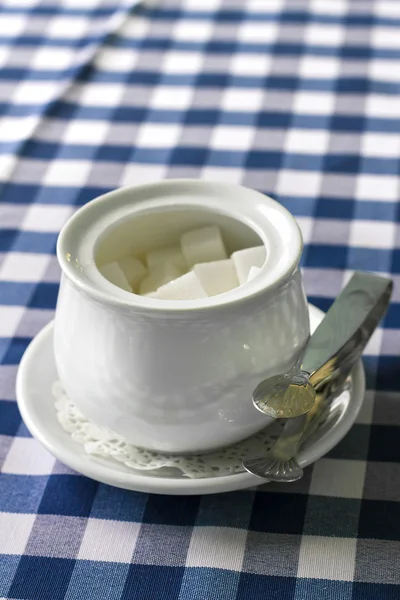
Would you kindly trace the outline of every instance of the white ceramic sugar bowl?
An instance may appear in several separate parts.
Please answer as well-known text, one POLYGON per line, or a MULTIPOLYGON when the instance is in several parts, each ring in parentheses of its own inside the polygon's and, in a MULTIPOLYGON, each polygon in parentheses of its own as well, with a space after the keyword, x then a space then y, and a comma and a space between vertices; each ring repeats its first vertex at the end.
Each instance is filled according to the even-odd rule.
POLYGON ((63 273, 55 320, 54 347, 59 377, 68 395, 88 418, 117 432, 137 446, 174 453, 208 451, 243 439, 265 426, 270 420, 254 408, 251 399, 252 391, 262 379, 286 370, 298 360, 309 336, 308 310, 298 266, 302 248, 301 234, 293 217, 279 204, 260 193, 237 186, 193 180, 171 180, 162 183, 118 190, 105 195, 84 206, 65 225, 58 242, 58 257, 63 273), (165 301, 131 294, 113 285, 102 276, 95 265, 129 254, 143 254, 154 248, 172 245, 184 231, 216 223, 221 229, 229 252, 265 243, 267 258, 261 272, 250 282, 227 293, 201 300, 165 301))

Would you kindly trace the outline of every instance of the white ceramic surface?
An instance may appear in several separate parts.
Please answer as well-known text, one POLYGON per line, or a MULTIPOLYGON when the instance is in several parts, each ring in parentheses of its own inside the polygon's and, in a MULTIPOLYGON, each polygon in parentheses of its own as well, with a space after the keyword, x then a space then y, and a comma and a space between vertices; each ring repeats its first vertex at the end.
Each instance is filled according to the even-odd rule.
POLYGON ((308 310, 298 266, 302 248, 301 234, 293 217, 278 203, 257 192, 236 186, 190 180, 176 180, 152 185, 117 190, 90 203, 78 211, 66 225, 59 237, 58 256, 63 272, 56 314, 54 344, 56 363, 60 379, 68 395, 85 415, 95 423, 107 426, 141 447, 168 452, 206 451, 236 442, 263 428, 270 419, 254 409, 251 400, 252 391, 262 379, 287 370, 296 362, 309 336, 308 310), (95 263, 109 262, 127 253, 143 254, 154 248, 172 245, 184 231, 214 223, 221 227, 229 253, 244 247, 265 244, 267 259, 256 279, 228 293, 200 300, 168 301, 136 296, 113 285, 100 274, 95 263))
MULTIPOLYGON (((101 482, 126 489, 151 493, 172 494, 197 494, 227 492, 258 485, 263 481, 246 472, 218 477, 199 479, 186 479, 181 476, 167 477, 151 472, 135 472, 119 463, 112 463, 93 458, 85 452, 82 445, 75 441, 62 429, 57 420, 52 393, 52 385, 57 378, 52 341, 53 333, 53 323, 49 323, 37 336, 29 346, 20 364, 17 380, 17 397, 19 409, 29 430, 54 456, 74 470, 101 482)), ((321 436, 303 450, 300 456, 300 464, 304 467, 314 462, 333 448, 350 429, 362 405, 365 389, 364 370, 360 361, 352 373, 352 396, 342 416, 325 428, 321 436)), ((314 307, 310 307, 311 326, 312 331, 321 320, 323 313, 314 307)))

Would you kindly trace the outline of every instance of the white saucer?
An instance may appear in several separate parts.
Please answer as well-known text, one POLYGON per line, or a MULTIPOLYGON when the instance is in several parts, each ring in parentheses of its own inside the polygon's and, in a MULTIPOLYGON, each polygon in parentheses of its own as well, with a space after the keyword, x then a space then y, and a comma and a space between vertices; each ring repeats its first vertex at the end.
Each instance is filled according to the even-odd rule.
MULTIPOLYGON (((134 471, 120 463, 113 463, 90 456, 86 453, 82 445, 72 440, 69 434, 62 429, 57 420, 52 392, 53 383, 58 379, 54 360, 52 339, 54 322, 50 322, 33 340, 24 354, 18 371, 17 382, 17 399, 19 408, 26 425, 33 436, 41 442, 49 452, 62 462, 79 473, 104 483, 126 489, 150 493, 171 494, 197 494, 226 492, 251 487, 266 482, 246 472, 205 478, 189 479, 174 473, 170 476, 161 475, 154 471, 134 471)), ((304 467, 314 462, 332 449, 344 436, 353 424, 362 405, 365 389, 364 369, 360 360, 352 372, 351 398, 348 393, 343 401, 335 402, 335 410, 330 412, 327 420, 309 440, 300 454, 300 464, 304 467)), ((311 330, 314 330, 323 317, 323 313, 315 307, 310 305, 311 330)))

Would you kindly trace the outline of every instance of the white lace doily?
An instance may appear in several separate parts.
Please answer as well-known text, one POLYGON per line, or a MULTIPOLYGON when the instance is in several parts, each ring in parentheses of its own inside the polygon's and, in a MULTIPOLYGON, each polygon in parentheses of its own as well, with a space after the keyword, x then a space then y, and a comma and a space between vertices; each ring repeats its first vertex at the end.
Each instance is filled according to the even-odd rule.
POLYGON ((243 472, 242 459, 262 455, 270 449, 278 437, 283 425, 278 420, 262 431, 243 441, 212 453, 193 455, 169 455, 138 448, 128 442, 121 436, 106 428, 98 426, 92 423, 82 414, 68 397, 58 381, 53 386, 53 392, 57 417, 62 428, 71 435, 73 440, 82 444, 85 450, 89 455, 113 462, 117 461, 134 470, 157 470, 171 467, 179 470, 183 476, 191 478, 214 477, 243 472))

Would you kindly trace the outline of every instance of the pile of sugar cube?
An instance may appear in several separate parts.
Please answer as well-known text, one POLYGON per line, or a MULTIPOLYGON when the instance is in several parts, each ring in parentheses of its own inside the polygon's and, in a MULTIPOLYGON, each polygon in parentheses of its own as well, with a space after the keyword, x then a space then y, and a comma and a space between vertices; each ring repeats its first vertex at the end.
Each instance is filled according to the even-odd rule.
POLYGON ((135 256, 127 256, 98 268, 103 276, 115 285, 129 292, 162 300, 185 300, 200 299, 225 293, 249 281, 257 275, 265 261, 266 253, 264 245, 235 251, 229 259, 220 230, 215 224, 183 233, 180 239, 180 245, 151 251, 146 254, 146 265, 135 256))

